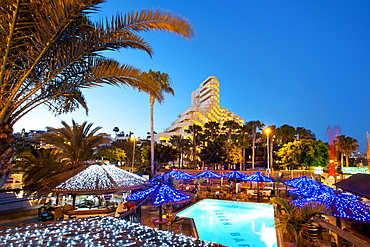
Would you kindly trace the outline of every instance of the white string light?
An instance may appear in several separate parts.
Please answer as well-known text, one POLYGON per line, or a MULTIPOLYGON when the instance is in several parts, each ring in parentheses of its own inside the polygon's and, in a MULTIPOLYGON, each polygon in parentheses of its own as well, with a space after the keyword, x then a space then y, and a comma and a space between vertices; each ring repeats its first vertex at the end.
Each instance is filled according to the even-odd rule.
POLYGON ((140 185, 145 183, 147 181, 141 177, 123 170, 112 165, 102 165, 96 164, 88 167, 84 170, 62 183, 56 187, 55 191, 66 191, 71 190, 75 191, 77 190, 82 191, 103 190, 116 189, 128 187, 132 187, 140 185))
POLYGON ((20 227, 10 227, 0 231, 0 245, 3 246, 92 246, 203 246, 207 247, 216 246, 220 246, 217 244, 200 240, 180 234, 175 234, 171 232, 159 230, 121 219, 112 217, 97 217, 93 218, 76 219, 67 221, 37 224, 20 227))

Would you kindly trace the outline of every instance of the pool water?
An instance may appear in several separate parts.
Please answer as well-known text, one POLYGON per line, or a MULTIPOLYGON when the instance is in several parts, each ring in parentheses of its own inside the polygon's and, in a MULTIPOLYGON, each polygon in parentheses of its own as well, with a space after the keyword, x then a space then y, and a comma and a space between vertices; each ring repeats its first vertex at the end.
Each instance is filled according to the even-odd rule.
POLYGON ((276 232, 274 222, 274 213, 273 206, 268 204, 219 200, 205 199, 178 213, 177 216, 193 218, 196 225, 200 240, 215 242, 226 246, 237 247, 277 247, 276 232))

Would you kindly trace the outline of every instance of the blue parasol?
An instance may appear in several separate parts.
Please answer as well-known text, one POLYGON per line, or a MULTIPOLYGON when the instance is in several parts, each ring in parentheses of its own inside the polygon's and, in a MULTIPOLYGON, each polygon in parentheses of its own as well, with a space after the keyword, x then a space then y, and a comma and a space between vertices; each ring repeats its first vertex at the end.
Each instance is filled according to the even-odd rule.
POLYGON ((155 186, 154 186, 142 191, 138 191, 133 193, 126 197, 127 202, 128 201, 135 201, 142 200, 147 198, 149 199, 151 204, 158 206, 160 206, 159 209, 159 222, 162 222, 162 204, 167 203, 178 203, 193 198, 189 195, 184 193, 172 188, 172 187, 167 184, 162 183, 155 186))
POLYGON ((318 184, 320 183, 312 179, 305 176, 301 176, 303 177, 296 178, 286 181, 283 182, 285 185, 296 188, 301 188, 309 186, 314 184, 318 184))
POLYGON ((175 170, 173 170, 165 174, 167 176, 172 176, 176 179, 179 180, 183 180, 194 179, 194 177, 188 173, 181 171, 175 170))
POLYGON ((320 195, 313 197, 301 199, 297 199, 292 201, 293 204, 299 207, 301 207, 307 203, 313 202, 317 202, 326 206, 331 210, 331 214, 336 217, 357 220, 357 221, 370 222, 370 206, 367 204, 359 200, 356 196, 346 193, 338 193, 340 194, 332 193, 321 193, 320 195))
POLYGON ((218 174, 211 171, 204 171, 200 173, 199 173, 194 176, 194 178, 202 178, 200 177, 210 179, 217 178, 221 178, 222 176, 218 174))
POLYGON ((238 171, 233 171, 229 173, 228 173, 222 176, 230 179, 242 179, 247 177, 247 175, 238 171))
POLYGON ((274 180, 265 176, 259 172, 257 172, 244 178, 241 180, 247 181, 264 182, 274 182, 274 180))
POLYGON ((294 194, 298 196, 309 197, 315 197, 320 195, 324 193, 326 193, 330 194, 334 193, 334 189, 326 185, 316 182, 317 183, 313 183, 310 185, 303 186, 300 188, 292 190, 288 190, 289 193, 294 194))

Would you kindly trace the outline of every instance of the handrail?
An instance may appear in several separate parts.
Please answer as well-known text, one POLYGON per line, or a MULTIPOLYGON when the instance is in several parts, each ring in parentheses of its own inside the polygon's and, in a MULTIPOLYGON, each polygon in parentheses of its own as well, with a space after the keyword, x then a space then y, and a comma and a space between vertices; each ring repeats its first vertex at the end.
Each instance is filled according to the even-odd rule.
POLYGON ((190 228, 192 236, 198 239, 199 239, 199 235, 197 229, 194 219, 192 218, 182 217, 190 221, 190 228))

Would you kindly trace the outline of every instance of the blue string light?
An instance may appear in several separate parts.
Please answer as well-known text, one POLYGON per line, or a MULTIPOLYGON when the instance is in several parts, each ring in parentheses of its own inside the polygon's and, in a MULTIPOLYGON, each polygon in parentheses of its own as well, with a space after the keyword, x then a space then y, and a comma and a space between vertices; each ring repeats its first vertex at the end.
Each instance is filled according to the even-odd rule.
POLYGON ((237 171, 233 171, 229 173, 228 173, 222 176, 230 179, 242 179, 247 177, 247 175, 237 171))
POLYGON ((221 175, 218 174, 210 171, 204 171, 200 173, 199 173, 194 176, 194 178, 201 178, 199 177, 211 179, 214 178, 221 178, 221 175))
POLYGON ((313 197, 293 200, 292 203, 297 206, 301 207, 307 203, 313 202, 317 202, 321 204, 326 205, 332 211, 331 214, 336 217, 357 220, 357 221, 370 222, 370 206, 367 204, 357 199, 357 197, 350 194, 344 193, 334 194, 336 193, 321 193, 323 194, 313 197))
POLYGON ((298 188, 306 187, 313 184, 318 184, 320 183, 312 179, 305 176, 304 176, 297 178, 293 179, 283 182, 286 185, 291 187, 298 188))
POLYGON ((194 177, 188 173, 176 170, 173 170, 165 174, 167 176, 171 176, 178 180, 183 180, 194 179, 194 177))
POLYGON ((170 187, 169 185, 165 184, 162 184, 155 186, 143 191, 139 191, 135 192, 127 197, 126 200, 130 201, 134 201, 141 200, 147 197, 151 197, 152 199, 152 204, 155 205, 160 205, 167 202, 172 203, 176 203, 190 199, 191 199, 191 196, 178 191, 170 187))
POLYGON ((309 197, 316 197, 324 193, 330 193, 328 194, 334 193, 334 189, 331 188, 331 187, 324 185, 320 183, 313 183, 305 186, 301 185, 300 189, 288 190, 289 193, 294 194, 298 196, 309 197))
POLYGON ((259 172, 257 172, 253 174, 242 179, 242 180, 247 181, 264 182, 274 182, 274 180, 263 175, 259 172))

